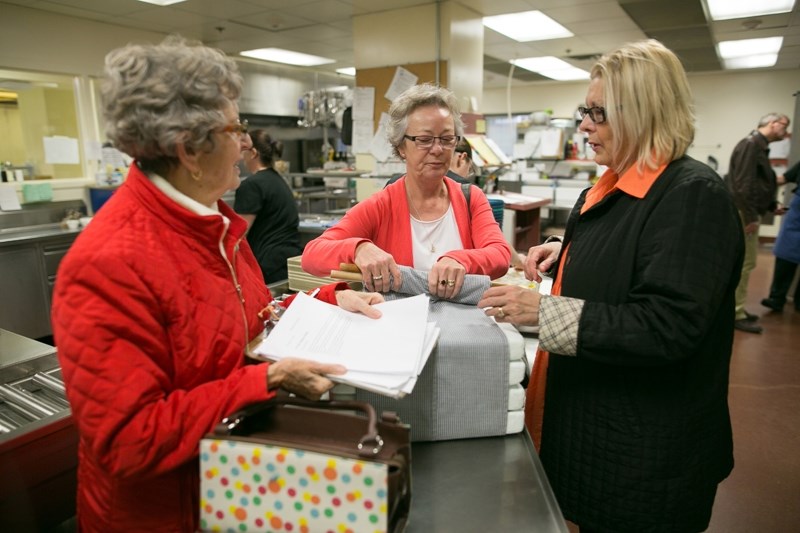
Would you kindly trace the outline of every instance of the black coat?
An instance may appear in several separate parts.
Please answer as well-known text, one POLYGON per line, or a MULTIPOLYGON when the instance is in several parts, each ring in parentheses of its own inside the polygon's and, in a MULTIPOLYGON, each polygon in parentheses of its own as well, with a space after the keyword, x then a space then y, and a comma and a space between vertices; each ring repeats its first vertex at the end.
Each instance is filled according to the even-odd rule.
POLYGON ((616 190, 580 216, 587 190, 582 193, 568 221, 563 249, 570 248, 563 274, 561 295, 586 300, 580 319, 577 356, 550 355, 543 424, 541 459, 565 517, 585 528, 600 531, 660 532, 701 531, 706 527, 716 485, 729 474, 733 466, 732 437, 727 401, 729 365, 733 339, 734 297, 743 258, 742 227, 730 194, 721 179, 710 168, 686 156, 670 164, 641 200, 616 190))

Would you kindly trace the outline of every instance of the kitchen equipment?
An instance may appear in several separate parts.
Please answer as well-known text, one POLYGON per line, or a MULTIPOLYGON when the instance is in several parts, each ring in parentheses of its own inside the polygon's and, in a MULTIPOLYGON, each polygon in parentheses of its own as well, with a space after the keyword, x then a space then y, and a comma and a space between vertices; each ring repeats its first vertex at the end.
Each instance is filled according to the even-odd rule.
POLYGON ((75 515, 76 474, 78 437, 72 419, 54 347, 30 339, 0 328, 0 480, 0 517, 5 531, 48 531, 75 515))

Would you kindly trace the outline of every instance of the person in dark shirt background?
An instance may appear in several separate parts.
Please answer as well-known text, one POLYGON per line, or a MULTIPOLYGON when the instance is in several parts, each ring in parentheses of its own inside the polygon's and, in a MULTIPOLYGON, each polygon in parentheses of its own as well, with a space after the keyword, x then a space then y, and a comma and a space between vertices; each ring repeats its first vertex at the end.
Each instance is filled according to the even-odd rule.
POLYGON ((236 191, 234 209, 248 224, 247 239, 260 265, 266 283, 270 284, 287 278, 287 258, 300 255, 304 249, 300 244, 298 208, 291 189, 274 167, 275 161, 281 157, 283 148, 282 143, 273 139, 264 129, 256 129, 251 132, 253 146, 243 152, 244 164, 252 175, 245 179, 236 191))

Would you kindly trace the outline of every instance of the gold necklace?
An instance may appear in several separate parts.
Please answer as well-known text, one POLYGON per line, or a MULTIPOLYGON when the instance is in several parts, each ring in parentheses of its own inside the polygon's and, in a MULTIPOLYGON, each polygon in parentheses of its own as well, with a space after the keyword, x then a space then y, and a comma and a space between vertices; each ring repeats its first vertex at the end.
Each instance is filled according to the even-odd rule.
MULTIPOLYGON (((430 253, 434 253, 436 252, 434 235, 438 238, 438 234, 441 233, 441 229, 447 212, 445 212, 439 220, 435 228, 431 231, 429 231, 427 237, 430 253)), ((410 192, 408 194, 408 202, 413 211, 415 218, 420 222, 433 222, 431 221, 424 221, 421 217, 413 201, 410 192)))

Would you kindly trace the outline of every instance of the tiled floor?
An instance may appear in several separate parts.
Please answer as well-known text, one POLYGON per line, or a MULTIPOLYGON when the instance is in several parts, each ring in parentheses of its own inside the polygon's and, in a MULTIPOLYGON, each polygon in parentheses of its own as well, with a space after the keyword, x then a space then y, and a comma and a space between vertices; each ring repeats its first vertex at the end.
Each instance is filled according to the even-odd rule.
POLYGON ((735 466, 731 475, 719 486, 709 533, 800 532, 800 315, 789 302, 782 313, 774 313, 758 303, 768 295, 774 261, 769 248, 765 246, 760 252, 756 269, 751 277, 748 292, 748 311, 762 316, 759 323, 765 328, 762 335, 736 331, 730 374, 729 402, 733 425, 735 466))
MULTIPOLYGON (((751 275, 748 293, 748 311, 761 316, 760 323, 764 328, 763 335, 736 331, 730 371, 729 401, 734 435, 735 466, 733 472, 719 487, 708 533, 725 533, 800 532, 800 315, 789 302, 782 313, 774 313, 758 303, 768 295, 774 261, 769 246, 762 246, 755 271, 751 275)), ((579 530, 572 524, 568 524, 571 533, 579 530)))

